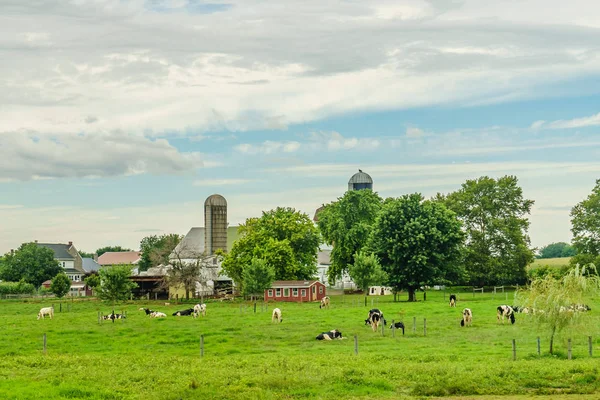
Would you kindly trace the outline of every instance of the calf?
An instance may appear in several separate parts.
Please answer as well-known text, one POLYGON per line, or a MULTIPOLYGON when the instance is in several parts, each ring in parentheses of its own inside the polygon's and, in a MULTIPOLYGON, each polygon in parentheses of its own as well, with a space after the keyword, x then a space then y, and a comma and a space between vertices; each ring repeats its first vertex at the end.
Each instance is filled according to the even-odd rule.
POLYGON ((168 316, 164 313, 160 312, 153 312, 150 314, 150 318, 162 318, 168 316))
POLYGON ((272 322, 275 321, 279 322, 280 324, 282 321, 282 313, 280 309, 278 308, 274 308, 272 314, 272 322))
POLYGON ((462 312, 462 319, 460 325, 463 326, 471 326, 472 324, 472 313, 471 309, 467 308, 464 308, 462 312))
POLYGON ((365 321, 365 325, 372 325, 372 320, 374 315, 377 315, 379 320, 383 320, 384 326, 386 325, 386 321, 382 312, 378 309, 371 309, 369 312, 368 318, 365 321))
POLYGON ((450 307, 456 307, 456 302, 457 300, 456 295, 452 294, 450 296, 450 307))
POLYGON ((41 308, 37 316, 38 321, 40 318, 44 319, 44 316, 47 315, 52 319, 54 314, 54 310, 53 307, 44 307, 46 308, 41 308))
POLYGON ((194 311, 194 315, 193 313, 194 318, 197 318, 199 314, 202 314, 202 316, 206 316, 206 304, 202 303, 204 304, 196 304, 193 309, 194 311))
POLYGON ((326 296, 322 299, 321 300, 320 305, 320 309, 325 308, 329 308, 330 306, 330 297, 326 296))
POLYGON ((397 322, 395 323, 390 325, 390 329, 394 328, 397 329, 402 329, 402 333, 404 336, 405 331, 405 327, 403 323, 401 322, 397 322))
POLYGON ((343 339, 342 334, 341 332, 336 329, 330 331, 319 334, 316 338, 316 340, 327 340, 329 341, 335 339, 343 339))
POLYGON ((501 317, 503 325, 505 317, 510 319, 512 325, 513 324, 515 323, 515 319, 514 312, 513 308, 507 305, 502 305, 497 307, 497 319, 499 323, 500 319, 501 317))
POLYGON ((189 309, 178 311, 172 314, 174 316, 189 316, 194 314, 194 310, 193 308, 189 308, 189 309))

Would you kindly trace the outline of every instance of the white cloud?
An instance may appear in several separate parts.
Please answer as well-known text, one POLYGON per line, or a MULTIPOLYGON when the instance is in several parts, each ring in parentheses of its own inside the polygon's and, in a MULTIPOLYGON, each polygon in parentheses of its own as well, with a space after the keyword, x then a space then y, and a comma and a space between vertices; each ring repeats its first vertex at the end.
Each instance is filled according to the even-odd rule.
POLYGON ((423 137, 425 134, 426 133, 422 130, 418 128, 414 127, 410 127, 406 129, 406 137, 411 138, 416 138, 423 137))
POLYGON ((243 144, 237 145, 233 148, 241 153, 252 154, 269 154, 288 153, 292 153, 296 151, 300 148, 300 143, 294 141, 282 142, 273 141, 267 140, 262 143, 257 145, 249 144, 243 144))
POLYGON ((312 150, 319 150, 326 149, 329 151, 350 150, 354 149, 369 150, 377 149, 380 144, 380 139, 376 138, 367 138, 345 137, 337 131, 319 131, 317 132, 311 132, 308 137, 309 141, 308 147, 312 150))
POLYGON ((579 128, 593 126, 600 126, 600 113, 587 117, 579 118, 568 120, 559 120, 548 123, 544 126, 550 129, 562 129, 579 128))
POLYGON ((231 179, 208 179, 198 180, 194 181, 193 186, 218 186, 235 185, 239 185, 247 183, 255 182, 255 180, 249 179, 238 179, 235 178, 231 179))

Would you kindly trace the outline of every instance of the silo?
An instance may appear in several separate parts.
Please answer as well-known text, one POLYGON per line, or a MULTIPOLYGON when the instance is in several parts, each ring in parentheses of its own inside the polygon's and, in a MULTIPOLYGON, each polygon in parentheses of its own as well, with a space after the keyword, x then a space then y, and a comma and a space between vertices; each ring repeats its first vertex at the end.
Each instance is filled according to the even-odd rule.
POLYGON ((205 250, 208 256, 214 254, 217 249, 221 249, 227 252, 227 203, 224 197, 218 194, 213 194, 207 198, 204 205, 205 223, 205 250))
POLYGON ((359 169, 359 172, 353 175, 350 179, 348 183, 348 191, 357 190, 368 189, 373 190, 373 181, 370 175, 366 173, 359 169))

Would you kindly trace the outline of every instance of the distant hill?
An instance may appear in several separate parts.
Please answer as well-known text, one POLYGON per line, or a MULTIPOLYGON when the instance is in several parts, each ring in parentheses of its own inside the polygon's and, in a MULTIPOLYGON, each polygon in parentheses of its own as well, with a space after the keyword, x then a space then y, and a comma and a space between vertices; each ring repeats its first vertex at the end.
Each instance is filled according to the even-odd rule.
POLYGON ((571 257, 563 257, 559 258, 551 258, 539 259, 535 259, 533 263, 528 266, 528 269, 537 268, 542 266, 561 267, 569 264, 571 257))

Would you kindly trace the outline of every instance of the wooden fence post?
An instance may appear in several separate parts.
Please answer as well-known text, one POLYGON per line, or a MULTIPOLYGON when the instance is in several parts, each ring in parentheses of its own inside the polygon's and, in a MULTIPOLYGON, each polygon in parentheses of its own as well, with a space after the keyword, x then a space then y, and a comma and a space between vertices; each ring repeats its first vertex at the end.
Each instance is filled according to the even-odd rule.
POLYGON ((537 351, 538 355, 541 355, 540 342, 540 337, 537 337, 537 351))
POLYGON ((98 324, 102 323, 101 322, 101 315, 99 314, 101 314, 98 310, 98 324))
POLYGON ((568 359, 571 360, 572 358, 572 353, 571 342, 571 338, 569 338, 568 341, 568 359))
POLYGON ((392 320, 392 337, 396 338, 395 337, 395 320, 392 320))
POLYGON ((256 301, 254 301, 254 314, 256 314, 256 301))
POLYGON ((358 355, 358 337, 356 333, 354 336, 354 347, 355 355, 358 355))
POLYGON ((516 361, 516 340, 514 339, 512 339, 512 343, 513 357, 513 361, 516 361))
POLYGON ((427 332, 426 318, 424 318, 424 336, 426 336, 427 332))
POLYGON ((155 297, 155 302, 157 299, 157 292, 154 293, 155 297))
POLYGON ((592 337, 590 336, 588 336, 588 347, 589 355, 591 358, 593 353, 592 350, 592 337))
POLYGON ((416 317, 413 317, 413 333, 416 333, 416 317))
POLYGON ((47 351, 47 336, 45 332, 43 335, 43 351, 45 355, 47 351))
POLYGON ((200 337, 200 356, 203 357, 204 353, 204 337, 202 334, 200 337))

